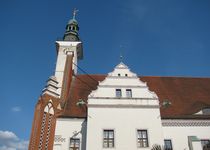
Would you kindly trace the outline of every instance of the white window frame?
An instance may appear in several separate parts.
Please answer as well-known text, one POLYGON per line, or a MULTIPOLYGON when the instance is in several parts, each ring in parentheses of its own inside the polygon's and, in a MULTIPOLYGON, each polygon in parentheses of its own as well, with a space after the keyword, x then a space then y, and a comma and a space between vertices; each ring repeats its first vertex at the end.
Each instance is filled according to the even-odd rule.
MULTIPOLYGON (((75 137, 71 137, 69 140, 69 150, 71 150, 72 146, 71 148, 71 140, 79 140, 79 145, 78 150, 80 150, 81 141, 80 138, 75 137)), ((74 145, 75 145, 75 144, 74 143, 74 145)))
POLYGON ((122 96, 122 89, 115 89, 115 95, 117 98, 121 98, 122 96))
POLYGON ((165 148, 166 144, 165 146, 165 141, 170 141, 171 145, 171 147, 172 149, 170 150, 173 150, 173 144, 172 139, 164 139, 164 150, 169 150, 165 148))
POLYGON ((106 129, 103 129, 102 132, 102 148, 109 149, 111 149, 115 148, 116 142, 115 134, 116 134, 115 130, 110 128, 106 129), (106 131, 113 131, 113 147, 105 147, 104 144, 104 132, 106 131))
POLYGON ((137 148, 149 148, 149 144, 150 146, 149 141, 149 136, 148 129, 138 129, 136 130, 137 140, 137 148), (142 146, 144 147, 139 146, 139 137, 138 139, 139 135, 138 132, 140 131, 146 131, 147 135, 146 133, 147 137, 146 140, 147 138, 147 146, 146 147, 142 146))
POLYGON ((132 98, 132 89, 126 89, 126 97, 128 98, 132 98))

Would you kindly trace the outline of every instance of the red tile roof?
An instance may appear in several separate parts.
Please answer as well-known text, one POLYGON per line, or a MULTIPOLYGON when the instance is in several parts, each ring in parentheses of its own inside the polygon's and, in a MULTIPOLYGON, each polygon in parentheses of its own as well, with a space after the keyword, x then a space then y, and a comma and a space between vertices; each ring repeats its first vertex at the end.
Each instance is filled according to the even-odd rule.
MULTIPOLYGON (((161 116, 164 120, 164 118, 177 118, 177 119, 181 118, 190 119, 194 118, 201 119, 206 119, 206 118, 210 119, 209 115, 206 116, 202 115, 192 115, 199 111, 203 108, 210 107, 210 78, 199 78, 177 77, 139 77, 141 81, 146 82, 149 88, 149 90, 154 91, 157 95, 161 103, 165 100, 169 100, 172 104, 167 108, 161 107, 161 116)), ((99 83, 95 81, 101 81, 105 79, 106 75, 77 75, 74 79, 72 85, 71 92, 70 96, 66 102, 65 108, 63 113, 61 117, 87 117, 86 106, 75 106, 79 99, 87 100, 87 98, 91 91, 96 89, 98 84, 99 83)))

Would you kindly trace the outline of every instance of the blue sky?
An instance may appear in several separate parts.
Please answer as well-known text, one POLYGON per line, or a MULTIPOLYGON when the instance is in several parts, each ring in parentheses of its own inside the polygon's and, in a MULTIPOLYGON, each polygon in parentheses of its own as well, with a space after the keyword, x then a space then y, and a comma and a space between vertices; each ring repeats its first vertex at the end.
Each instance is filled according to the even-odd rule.
POLYGON ((80 35, 84 48, 84 58, 78 65, 90 74, 106 74, 112 70, 114 66, 119 63, 119 57, 122 52, 124 63, 128 65, 132 71, 144 76, 174 76, 197 77, 210 77, 210 1, 208 0, 147 0, 109 0, 103 1, 93 0, 85 1, 79 0, 75 1, 67 0, 20 0, 16 1, 10 0, 0 0, 0 16, 1 20, 0 27, 0 65, 1 70, 0 75, 1 82, 0 91, 0 98, 1 102, 0 111, 1 116, 0 131, 0 150, 7 149, 10 145, 5 141, 5 137, 9 136, 11 141, 22 144, 18 149, 24 149, 24 145, 29 138, 33 116, 34 107, 41 92, 45 85, 45 81, 54 73, 56 59, 55 40, 62 37, 64 33, 66 24, 72 16, 72 11, 75 7, 80 10, 76 18, 78 20, 80 28, 80 35))

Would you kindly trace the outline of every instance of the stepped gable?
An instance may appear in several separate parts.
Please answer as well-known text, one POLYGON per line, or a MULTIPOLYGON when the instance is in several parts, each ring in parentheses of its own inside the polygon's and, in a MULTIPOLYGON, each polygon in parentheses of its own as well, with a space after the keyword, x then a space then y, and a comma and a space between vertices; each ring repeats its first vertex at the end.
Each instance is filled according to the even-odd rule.
MULTIPOLYGON (((172 104, 167 108, 161 107, 160 112, 161 110, 161 117, 167 119, 171 119, 175 118, 180 119, 184 118, 185 119, 206 119, 206 118, 210 119, 210 115, 192 115, 195 113, 206 107, 210 107, 210 78, 200 78, 178 77, 158 77, 147 76, 143 77, 139 77, 141 81, 146 82, 148 86, 150 91, 156 92, 161 104, 164 100, 169 100, 172 104)), ((72 93, 69 98, 65 106, 64 112, 62 113, 61 117, 87 117, 86 109, 86 105, 80 106, 75 105, 81 98, 87 103, 87 98, 91 91, 96 89, 98 84, 96 81, 103 81, 107 75, 90 75, 91 77, 87 75, 77 75, 73 82, 72 87, 70 92, 72 93)))

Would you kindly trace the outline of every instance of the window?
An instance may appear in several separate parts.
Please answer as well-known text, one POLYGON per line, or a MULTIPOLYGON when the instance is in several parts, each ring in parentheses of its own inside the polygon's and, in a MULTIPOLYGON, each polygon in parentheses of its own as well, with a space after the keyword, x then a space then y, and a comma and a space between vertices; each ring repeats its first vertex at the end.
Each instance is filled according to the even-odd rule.
POLYGON ((164 150, 173 150, 172 145, 172 144, 171 140, 167 139, 165 140, 164 141, 164 150))
POLYGON ((132 90, 130 89, 126 89, 126 97, 131 98, 132 96, 132 90))
POLYGON ((118 76, 121 76, 119 73, 118 76))
POLYGON ((114 130, 104 130, 103 133, 103 147, 106 148, 113 148, 114 146, 114 130))
POLYGON ((203 114, 206 115, 210 115, 210 108, 206 108, 202 109, 203 114))
POLYGON ((205 140, 201 140, 201 143, 203 150, 210 150, 210 140, 206 139, 205 140))
POLYGON ((116 89, 116 97, 121 97, 122 96, 121 89, 116 89))
POLYGON ((70 138, 70 150, 79 150, 80 144, 80 139, 76 138, 70 138))
POLYGON ((129 75, 125 74, 126 77, 129 75))
POLYGON ((137 130, 137 136, 138 140, 137 138, 138 144, 137 142, 138 147, 149 147, 148 143, 148 139, 147 130, 137 130))

